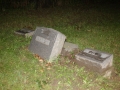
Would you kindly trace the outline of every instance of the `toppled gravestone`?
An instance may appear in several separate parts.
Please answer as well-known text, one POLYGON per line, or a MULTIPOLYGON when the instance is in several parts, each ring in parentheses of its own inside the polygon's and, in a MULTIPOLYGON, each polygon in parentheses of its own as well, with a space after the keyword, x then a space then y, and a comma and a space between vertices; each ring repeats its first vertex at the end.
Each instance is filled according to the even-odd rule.
POLYGON ((64 42, 66 38, 67 37, 63 34, 51 28, 39 27, 37 27, 32 38, 31 42, 29 46, 29 49, 32 53, 37 54, 42 58, 46 60, 51 61, 55 59, 61 52, 64 42))
POLYGON ((32 30, 27 28, 23 28, 14 32, 15 34, 22 35, 26 37, 29 37, 33 35, 34 34, 34 30, 32 30))
POLYGON ((75 55, 76 60, 79 65, 84 66, 90 70, 90 71, 94 71, 99 73, 105 77, 108 77, 108 79, 111 75, 113 69, 112 64, 113 66, 113 55, 108 53, 96 50, 90 49, 85 49, 85 50, 75 55))

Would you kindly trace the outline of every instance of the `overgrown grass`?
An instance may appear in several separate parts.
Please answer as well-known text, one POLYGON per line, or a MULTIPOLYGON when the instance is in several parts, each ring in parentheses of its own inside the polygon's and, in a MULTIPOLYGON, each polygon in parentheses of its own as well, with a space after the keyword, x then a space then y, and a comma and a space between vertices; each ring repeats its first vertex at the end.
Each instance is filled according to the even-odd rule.
POLYGON ((119 83, 120 77, 120 59, 119 61, 120 55, 120 30, 119 32, 120 26, 120 13, 111 10, 107 8, 105 9, 101 8, 97 8, 91 7, 91 8, 80 6, 78 7, 71 8, 73 7, 65 8, 57 8, 41 9, 37 11, 33 10, 7 10, 3 12, 0 13, 0 69, 0 89, 3 90, 119 90, 120 86, 120 81, 119 83), (68 61, 67 57, 65 62, 64 60, 62 66, 59 62, 61 59, 56 60, 52 65, 51 69, 49 71, 46 67, 46 62, 42 63, 41 63, 27 50, 27 46, 29 45, 31 38, 27 38, 20 36, 14 34, 14 31, 20 29, 24 27, 31 27, 35 30, 36 26, 43 26, 53 28, 61 32, 67 36, 67 41, 70 42, 74 43, 79 45, 80 50, 82 50, 86 48, 91 48, 112 53, 114 56, 114 66, 116 71, 117 77, 118 78, 114 77, 113 79, 107 80, 101 77, 97 76, 96 76, 92 73, 85 72, 83 68, 80 68, 73 63, 73 64, 68 65, 69 63, 69 59, 68 61))

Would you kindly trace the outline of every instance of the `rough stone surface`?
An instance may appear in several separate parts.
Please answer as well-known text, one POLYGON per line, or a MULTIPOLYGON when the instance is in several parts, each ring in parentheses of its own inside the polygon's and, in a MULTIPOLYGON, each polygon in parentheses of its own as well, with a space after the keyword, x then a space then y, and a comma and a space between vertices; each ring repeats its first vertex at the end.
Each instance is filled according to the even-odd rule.
POLYGON ((75 50, 76 49, 78 49, 78 45, 72 43, 66 42, 65 42, 63 46, 63 47, 66 51, 71 52, 75 50))
POLYGON ((63 34, 51 28, 39 27, 37 27, 33 36, 31 42, 29 46, 29 50, 35 54, 37 54, 42 58, 46 60, 52 61, 53 60, 60 54, 63 47, 64 42, 66 38, 67 37, 63 34))
POLYGON ((27 28, 23 28, 20 30, 18 30, 14 32, 15 34, 22 35, 26 37, 29 37, 33 35, 34 34, 34 30, 31 30, 27 28))
POLYGON ((110 76, 112 72, 112 68, 111 70, 113 63, 113 55, 108 53, 102 52, 97 50, 89 49, 85 49, 85 50, 75 55, 76 61, 79 65, 89 68, 91 71, 95 71, 102 74, 106 77, 110 76))
POLYGON ((29 37, 33 36, 33 35, 35 31, 31 31, 33 32, 26 33, 25 36, 25 37, 29 37))

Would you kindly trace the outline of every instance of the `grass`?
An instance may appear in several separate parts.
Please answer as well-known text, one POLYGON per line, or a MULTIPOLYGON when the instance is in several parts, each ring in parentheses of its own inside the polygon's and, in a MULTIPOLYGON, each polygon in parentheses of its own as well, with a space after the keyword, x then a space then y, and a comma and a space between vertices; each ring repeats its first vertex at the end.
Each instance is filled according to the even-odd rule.
POLYGON ((17 10, 19 9, 10 10, 10 9, 0 13, 0 69, 0 89, 3 90, 119 90, 120 86, 119 79, 120 81, 120 59, 119 61, 120 55, 120 34, 119 30, 120 26, 120 21, 118 21, 120 18, 120 13, 114 10, 111 11, 109 7, 104 9, 100 7, 98 8, 91 7, 91 8, 86 7, 81 5, 78 10, 76 7, 72 8, 73 7, 65 8, 57 8, 41 9, 37 11, 33 10, 21 10, 23 9, 17 10), (93 73, 91 73, 85 72, 84 68, 80 68, 76 65, 74 63, 70 64, 70 62, 68 58, 65 59, 65 61, 59 58, 52 65, 51 69, 49 70, 46 66, 47 62, 41 63, 32 55, 32 53, 27 50, 27 47, 30 43, 31 38, 27 38, 20 36, 14 35, 14 31, 18 30, 24 27, 31 27, 35 30, 36 26, 41 26, 50 27, 55 29, 61 32, 67 36, 67 41, 70 42, 74 43, 79 45, 80 50, 82 50, 86 48, 91 48, 112 53, 114 56, 114 65, 117 76, 110 79, 110 80, 102 78, 101 76, 97 76, 93 73), (62 64, 59 63, 62 62, 62 64))

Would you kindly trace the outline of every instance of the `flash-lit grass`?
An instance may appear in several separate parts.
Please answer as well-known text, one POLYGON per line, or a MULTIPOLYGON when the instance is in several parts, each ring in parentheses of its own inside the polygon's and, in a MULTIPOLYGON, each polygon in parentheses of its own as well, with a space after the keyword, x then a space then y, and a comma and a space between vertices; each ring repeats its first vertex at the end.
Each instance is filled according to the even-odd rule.
MULTIPOLYGON (((120 34, 119 30, 120 26, 120 21, 118 21, 120 18, 120 14, 118 13, 113 13, 112 11, 106 12, 106 10, 101 9, 89 8, 86 9, 82 7, 78 8, 71 8, 71 7, 63 9, 64 8, 57 8, 41 9, 37 11, 33 10, 7 10, 1 13, 0 14, 0 50, 0 89, 3 90, 116 90, 118 89, 120 84, 116 78, 116 81, 112 80, 106 80, 100 77, 95 77, 93 73, 92 74, 85 72, 83 68, 80 68, 73 64, 69 66, 66 64, 70 62, 67 58, 63 65, 61 65, 56 61, 52 66, 50 70, 49 71, 46 67, 46 63, 40 63, 27 49, 28 46, 30 42, 31 38, 27 38, 20 36, 14 34, 14 31, 20 29, 24 27, 31 27, 34 29, 38 26, 43 26, 53 28, 61 32, 67 36, 67 37, 66 41, 78 44, 80 50, 82 50, 86 48, 92 48, 111 53, 114 55, 114 66, 119 77, 120 69, 120 59, 119 61, 120 55, 120 34)), ((60 60, 58 57, 58 61, 60 60)))

